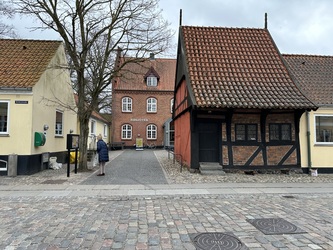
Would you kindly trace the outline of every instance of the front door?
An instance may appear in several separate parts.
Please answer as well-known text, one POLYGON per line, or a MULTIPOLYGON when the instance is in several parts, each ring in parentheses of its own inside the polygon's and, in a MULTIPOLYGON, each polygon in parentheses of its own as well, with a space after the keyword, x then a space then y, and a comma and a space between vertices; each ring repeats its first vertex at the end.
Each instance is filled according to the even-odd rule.
POLYGON ((219 123, 203 122, 202 122, 198 124, 199 136, 199 162, 220 162, 219 151, 220 153, 219 146, 219 142, 220 134, 219 123))

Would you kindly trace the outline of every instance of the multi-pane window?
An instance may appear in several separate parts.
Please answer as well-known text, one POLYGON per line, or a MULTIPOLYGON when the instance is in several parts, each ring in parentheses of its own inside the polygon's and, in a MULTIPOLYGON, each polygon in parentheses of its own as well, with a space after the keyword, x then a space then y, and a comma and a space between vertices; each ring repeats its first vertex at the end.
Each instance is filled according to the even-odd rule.
POLYGON ((132 139, 132 126, 129 124, 126 124, 122 125, 122 139, 132 139))
POLYGON ((90 120, 90 134, 95 135, 96 135, 96 121, 94 120, 90 120))
POLYGON ((106 137, 107 137, 108 133, 108 128, 107 130, 108 126, 105 124, 104 123, 103 132, 103 136, 106 137))
POLYGON ((147 112, 157 112, 157 100, 154 98, 148 98, 147 101, 147 112))
POLYGON ((132 112, 132 99, 129 97, 126 97, 122 98, 122 112, 132 112))
POLYGON ((269 137, 271 141, 291 141, 291 124, 289 123, 281 124, 283 123, 277 123, 273 124, 270 124, 269 127, 269 137))
POLYGON ((148 76, 146 82, 147 80, 147 86, 157 86, 157 77, 155 76, 148 76))
POLYGON ((317 115, 315 117, 315 123, 316 137, 315 139, 316 143, 324 143, 324 144, 333 142, 332 134, 333 130, 333 116, 317 115))
POLYGON ((55 135, 58 136, 62 136, 63 134, 63 112, 57 111, 56 112, 56 116, 55 131, 55 135))
POLYGON ((241 141, 257 141, 257 124, 236 124, 235 127, 236 140, 241 141))
POLYGON ((149 124, 147 127, 147 139, 156 139, 157 137, 157 129, 156 125, 152 124, 149 124))
POLYGON ((0 101, 0 134, 3 134, 8 133, 8 120, 9 106, 9 102, 5 101, 0 101))

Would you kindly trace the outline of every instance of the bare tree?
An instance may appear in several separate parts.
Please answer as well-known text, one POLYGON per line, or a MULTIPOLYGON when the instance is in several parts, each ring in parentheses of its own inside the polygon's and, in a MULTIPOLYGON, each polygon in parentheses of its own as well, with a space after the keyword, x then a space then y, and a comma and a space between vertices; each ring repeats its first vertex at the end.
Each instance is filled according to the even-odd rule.
POLYGON ((0 1, 0 38, 5 38, 7 37, 12 38, 16 38, 17 36, 14 26, 10 25, 4 23, 2 19, 5 17, 5 18, 9 19, 13 17, 14 11, 5 1, 0 1))
POLYGON ((100 104, 106 97, 100 94, 109 87, 112 80, 123 67, 125 63, 133 63, 144 60, 150 53, 161 54, 169 48, 171 40, 173 34, 169 28, 169 24, 161 16, 161 11, 158 7, 158 0, 31 0, 15 0, 16 8, 20 13, 30 15, 38 19, 41 23, 40 29, 52 29, 60 34, 63 40, 75 78, 75 86, 78 96, 78 117, 80 125, 80 147, 79 170, 87 170, 87 143, 89 130, 88 123, 93 110, 97 110, 100 104), (116 64, 116 56, 120 51, 119 47, 124 55, 131 55, 133 60, 116 64))

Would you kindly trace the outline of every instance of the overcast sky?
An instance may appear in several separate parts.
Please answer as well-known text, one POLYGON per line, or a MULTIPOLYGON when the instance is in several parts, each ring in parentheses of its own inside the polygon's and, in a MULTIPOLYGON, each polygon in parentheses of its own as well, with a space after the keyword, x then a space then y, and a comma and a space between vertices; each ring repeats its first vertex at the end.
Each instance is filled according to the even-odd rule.
MULTIPOLYGON (((182 25, 201 26, 235 27, 242 28, 263 28, 265 12, 268 16, 268 29, 281 53, 296 54, 333 55, 333 0, 160 0, 160 6, 164 19, 168 20, 172 25, 172 29, 176 30, 175 37, 175 41, 177 41, 179 23, 180 9, 182 9, 182 25)), ((20 37, 30 39, 60 39, 58 35, 50 32, 38 33, 32 33, 26 30, 27 25, 22 25, 18 30, 20 37)))

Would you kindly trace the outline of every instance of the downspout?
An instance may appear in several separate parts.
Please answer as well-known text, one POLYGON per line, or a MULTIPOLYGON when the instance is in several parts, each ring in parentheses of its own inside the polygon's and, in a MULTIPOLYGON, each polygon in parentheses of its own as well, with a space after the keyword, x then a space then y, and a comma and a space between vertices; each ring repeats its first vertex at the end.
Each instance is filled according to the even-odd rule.
POLYGON ((311 151, 310 134, 310 122, 309 111, 306 111, 306 116, 307 132, 307 151, 308 155, 307 153, 308 159, 308 172, 310 175, 312 166, 311 155, 311 151))

